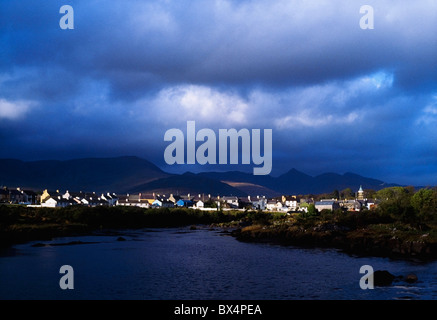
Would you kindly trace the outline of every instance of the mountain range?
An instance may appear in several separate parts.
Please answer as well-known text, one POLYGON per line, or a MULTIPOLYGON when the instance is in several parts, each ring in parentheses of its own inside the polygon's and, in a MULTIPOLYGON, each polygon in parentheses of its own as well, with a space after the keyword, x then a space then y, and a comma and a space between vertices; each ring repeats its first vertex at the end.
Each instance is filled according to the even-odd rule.
POLYGON ((61 161, 56 160, 34 161, 24 161, 13 159, 0 159, 0 186, 17 187, 39 190, 59 190, 127 193, 148 192, 184 194, 188 193, 195 194, 228 195, 242 196, 249 195, 265 195, 269 197, 284 194, 315 194, 324 193, 351 188, 354 192, 361 186, 365 189, 372 189, 376 190, 397 185, 351 173, 340 174, 334 173, 326 173, 316 176, 311 176, 293 169, 277 177, 269 176, 257 176, 247 173, 237 171, 223 172, 213 172, 174 174, 166 173, 151 162, 137 157, 118 157, 114 158, 90 158, 61 161))

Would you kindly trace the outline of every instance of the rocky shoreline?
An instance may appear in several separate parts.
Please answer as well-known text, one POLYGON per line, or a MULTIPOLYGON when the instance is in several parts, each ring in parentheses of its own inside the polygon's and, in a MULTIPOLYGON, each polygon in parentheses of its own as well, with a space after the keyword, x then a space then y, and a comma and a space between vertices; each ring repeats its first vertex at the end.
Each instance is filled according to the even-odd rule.
POLYGON ((200 225, 217 227, 226 230, 232 229, 231 235, 240 241, 253 242, 271 242, 295 246, 336 248, 348 253, 363 256, 377 256, 406 259, 433 260, 437 258, 437 223, 433 221, 426 223, 408 223, 388 218, 373 212, 353 214, 347 213, 323 214, 312 217, 303 217, 299 215, 277 215, 261 212, 202 212, 190 209, 154 209, 146 210, 139 208, 102 207, 90 208, 84 207, 53 210, 0 206, 0 247, 30 241, 51 239, 57 237, 87 234, 101 229, 134 229, 143 228, 193 226, 200 225))
POLYGON ((94 229, 82 224, 72 224, 68 225, 56 224, 50 224, 46 225, 34 225, 16 226, 0 231, 0 248, 4 247, 8 247, 15 244, 25 243, 31 241, 46 240, 50 240, 57 237, 73 236, 90 234, 94 229))
POLYGON ((235 229, 232 234, 238 241, 253 242, 264 242, 307 247, 317 247, 334 248, 339 249, 347 253, 362 256, 376 256, 394 258, 409 259, 432 260, 437 259, 437 243, 433 241, 428 241, 428 236, 426 233, 412 237, 401 237, 395 232, 390 233, 367 228, 353 230, 334 224, 330 224, 320 227, 316 227, 309 229, 305 229, 301 227, 270 226, 254 225, 235 229))

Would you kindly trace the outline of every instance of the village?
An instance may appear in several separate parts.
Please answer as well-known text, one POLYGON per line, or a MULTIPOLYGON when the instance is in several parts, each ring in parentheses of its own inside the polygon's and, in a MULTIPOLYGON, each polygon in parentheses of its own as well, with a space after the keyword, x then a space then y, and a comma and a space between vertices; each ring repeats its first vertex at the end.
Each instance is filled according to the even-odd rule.
POLYGON ((227 210, 257 210, 275 212, 307 212, 312 208, 319 212, 323 210, 335 210, 340 209, 344 211, 358 212, 365 209, 369 210, 376 207, 380 201, 376 199, 368 199, 364 197, 364 192, 361 185, 354 199, 317 199, 310 197, 291 195, 284 195, 271 198, 264 196, 248 196, 244 197, 230 196, 212 196, 208 194, 186 194, 182 195, 150 193, 122 194, 110 193, 103 193, 71 192, 67 190, 63 193, 58 190, 50 191, 46 189, 42 192, 18 188, 12 189, 6 187, 0 188, 0 204, 9 204, 24 205, 28 207, 59 208, 77 205, 93 207, 102 206, 133 206, 145 208, 167 208, 182 207, 208 211, 227 210))

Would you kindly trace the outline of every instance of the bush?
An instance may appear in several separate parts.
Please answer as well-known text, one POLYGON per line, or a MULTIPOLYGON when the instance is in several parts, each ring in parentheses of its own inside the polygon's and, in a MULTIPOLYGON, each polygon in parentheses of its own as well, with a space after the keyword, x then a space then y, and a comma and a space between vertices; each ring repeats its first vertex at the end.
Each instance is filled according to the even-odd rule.
POLYGON ((259 211, 249 211, 246 216, 246 219, 252 222, 253 224, 268 225, 272 219, 272 217, 273 217, 271 213, 260 211, 262 210, 257 210, 259 211))

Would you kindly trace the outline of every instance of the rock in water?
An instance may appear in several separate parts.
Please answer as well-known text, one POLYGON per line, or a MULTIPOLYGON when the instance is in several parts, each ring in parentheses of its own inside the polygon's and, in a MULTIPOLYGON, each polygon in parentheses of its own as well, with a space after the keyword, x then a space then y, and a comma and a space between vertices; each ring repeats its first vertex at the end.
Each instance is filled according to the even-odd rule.
POLYGON ((30 246, 35 247, 44 247, 47 245, 42 243, 41 243, 37 243, 30 246))
POLYGON ((409 275, 405 276, 404 281, 408 283, 413 283, 417 281, 418 279, 418 277, 414 274, 407 274, 409 275))
POLYGON ((377 286, 390 286, 395 278, 395 276, 389 272, 385 270, 378 270, 374 272, 374 285, 377 286))
POLYGON ((120 237, 117 238, 117 241, 126 241, 126 239, 120 236, 120 237))

